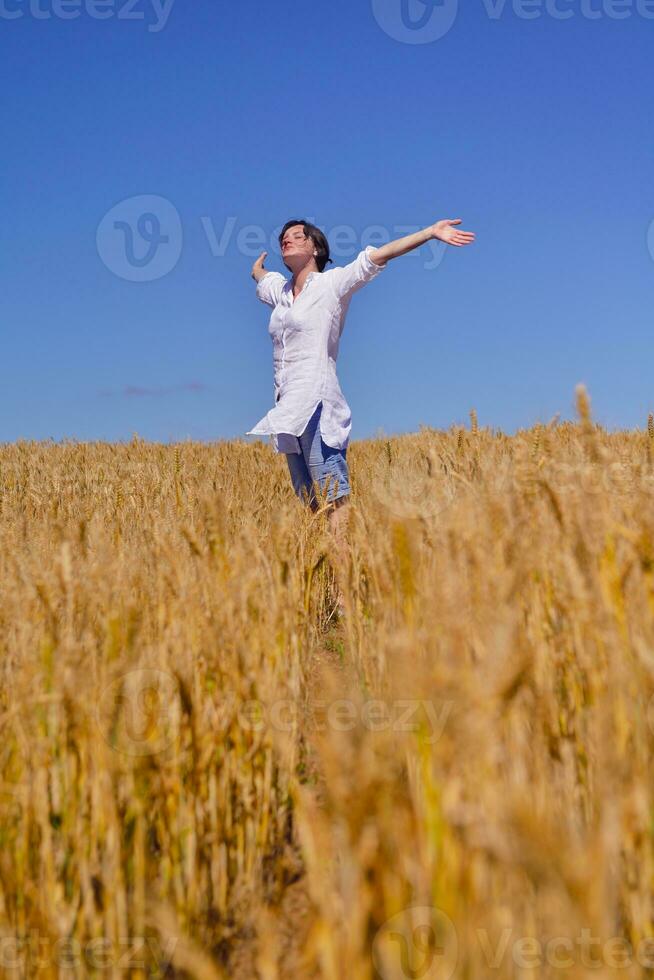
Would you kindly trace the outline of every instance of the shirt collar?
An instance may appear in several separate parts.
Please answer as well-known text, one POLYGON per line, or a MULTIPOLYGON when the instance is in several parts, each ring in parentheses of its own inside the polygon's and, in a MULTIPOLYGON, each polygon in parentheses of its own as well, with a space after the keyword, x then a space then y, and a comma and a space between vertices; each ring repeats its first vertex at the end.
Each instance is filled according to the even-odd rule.
MULTIPOLYGON (((303 288, 305 288, 308 283, 313 278, 321 274, 319 271, 313 271, 307 274, 303 288)), ((286 287, 285 287, 288 291, 292 290, 292 284, 293 280, 292 277, 287 281, 286 287)))

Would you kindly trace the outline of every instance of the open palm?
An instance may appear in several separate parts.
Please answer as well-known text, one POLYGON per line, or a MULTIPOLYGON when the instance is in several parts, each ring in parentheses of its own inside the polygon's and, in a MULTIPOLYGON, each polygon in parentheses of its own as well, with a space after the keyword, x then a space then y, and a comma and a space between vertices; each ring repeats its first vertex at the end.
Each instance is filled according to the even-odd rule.
POLYGON ((474 233, 461 230, 456 227, 462 223, 462 219, 446 219, 435 223, 432 227, 433 237, 438 239, 449 245, 460 247, 473 243, 476 237, 474 233))

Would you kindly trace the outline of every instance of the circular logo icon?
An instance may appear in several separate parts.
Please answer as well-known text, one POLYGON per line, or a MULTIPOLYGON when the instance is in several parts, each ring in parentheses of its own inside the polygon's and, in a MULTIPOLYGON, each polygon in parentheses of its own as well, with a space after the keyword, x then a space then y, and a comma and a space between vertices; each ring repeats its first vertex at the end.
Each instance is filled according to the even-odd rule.
POLYGON ((376 934, 372 947, 373 962, 382 980, 400 980, 407 977, 414 980, 451 980, 457 965, 458 957, 458 940, 454 924, 446 914, 437 908, 425 906, 418 906, 406 909, 386 921, 376 934))
POLYGON ((455 483, 442 472, 439 461, 432 450, 410 451, 410 455, 399 457, 393 448, 390 453, 383 449, 371 471, 373 493, 382 504, 397 517, 404 518, 430 517, 442 512, 450 505, 455 495, 455 483))
POLYGON ((104 738, 111 747, 124 754, 140 756, 157 754, 169 748, 177 738, 174 718, 178 689, 176 679, 165 671, 149 668, 138 668, 115 679, 103 690, 98 704, 97 721, 104 738))
POLYGON ((183 234, 180 216, 173 204, 165 198, 152 195, 143 195, 124 200, 112 208, 102 219, 97 229, 96 240, 98 254, 106 267, 118 277, 133 282, 148 282, 162 278, 174 269, 181 255, 183 239, 183 234))
POLYGON ((424 44, 431 43, 444 37, 454 25, 458 12, 458 0, 372 0, 372 8, 375 19, 384 32, 396 41, 409 44, 424 44))

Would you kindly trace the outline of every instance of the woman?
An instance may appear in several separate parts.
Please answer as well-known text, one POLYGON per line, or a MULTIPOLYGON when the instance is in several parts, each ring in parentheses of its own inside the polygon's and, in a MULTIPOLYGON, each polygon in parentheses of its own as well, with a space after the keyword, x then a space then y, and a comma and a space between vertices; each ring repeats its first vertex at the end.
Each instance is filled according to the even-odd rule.
POLYGON ((422 230, 377 248, 369 245, 348 265, 323 271, 330 260, 328 241, 320 229, 303 219, 292 219, 285 224, 279 237, 283 262, 293 278, 263 269, 267 252, 263 252, 254 264, 251 273, 257 284, 257 297, 273 309, 269 326, 273 347, 275 406, 247 434, 272 435, 275 451, 285 453, 294 490, 315 511, 319 509, 316 485, 325 504, 340 556, 344 554, 344 538, 347 521, 350 486, 346 453, 351 427, 351 413, 337 380, 336 365, 340 340, 349 304, 354 293, 380 273, 389 260, 405 254, 436 238, 457 248, 474 242, 475 234, 457 229, 462 219, 440 221, 422 230))

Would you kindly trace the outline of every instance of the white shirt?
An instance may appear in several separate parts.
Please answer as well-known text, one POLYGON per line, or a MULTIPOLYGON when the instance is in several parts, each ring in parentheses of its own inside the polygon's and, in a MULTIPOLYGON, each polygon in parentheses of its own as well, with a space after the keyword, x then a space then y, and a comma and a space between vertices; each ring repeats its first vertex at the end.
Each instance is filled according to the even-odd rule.
POLYGON ((322 400, 323 404, 320 420, 321 437, 326 444, 339 450, 347 446, 351 429, 351 412, 340 387, 336 372, 339 343, 350 301, 355 292, 378 275, 385 266, 377 265, 370 256, 373 246, 369 245, 348 265, 309 274, 300 293, 293 299, 292 280, 277 272, 268 272, 258 283, 256 293, 260 300, 273 308, 268 330, 273 342, 274 389, 276 404, 247 434, 272 436, 275 452, 300 453, 298 438, 322 400))

